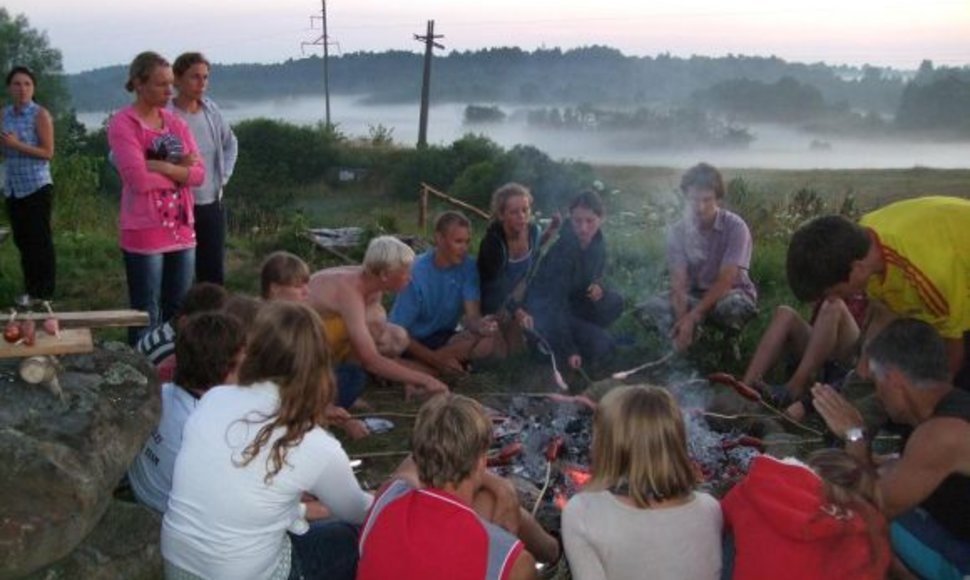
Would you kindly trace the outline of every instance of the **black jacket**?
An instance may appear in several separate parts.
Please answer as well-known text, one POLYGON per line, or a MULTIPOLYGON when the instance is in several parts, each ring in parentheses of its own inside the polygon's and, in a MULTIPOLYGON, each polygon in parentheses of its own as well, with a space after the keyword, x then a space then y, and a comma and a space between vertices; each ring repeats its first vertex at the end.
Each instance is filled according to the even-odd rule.
MULTIPOLYGON (((480 279, 482 314, 495 314, 504 306, 513 288, 509 287, 505 279, 504 272, 508 262, 508 247, 501 222, 494 221, 490 224, 480 244, 477 259, 477 263, 480 279)), ((531 252, 536 253, 538 248, 540 229, 536 223, 529 223, 529 247, 531 252)))

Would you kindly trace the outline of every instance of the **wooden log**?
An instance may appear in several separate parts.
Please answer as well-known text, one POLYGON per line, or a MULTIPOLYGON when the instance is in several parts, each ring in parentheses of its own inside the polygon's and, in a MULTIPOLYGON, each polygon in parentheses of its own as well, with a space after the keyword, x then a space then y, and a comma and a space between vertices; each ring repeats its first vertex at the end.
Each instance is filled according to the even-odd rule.
MULTIPOLYGON (((150 323, 147 312, 132 310, 105 310, 103 311, 66 312, 54 312, 53 317, 58 319, 61 329, 72 328, 128 327, 133 326, 146 326, 150 323)), ((31 319, 37 321, 42 321, 53 316, 46 312, 33 312, 31 313, 19 313, 15 316, 17 320, 31 319)), ((10 312, 0 313, 0 325, 6 324, 10 318, 10 312)))
POLYGON ((59 339, 40 330, 37 331, 35 344, 29 346, 22 344, 0 342, 0 358, 30 357, 44 355, 57 355, 93 352, 93 343, 91 331, 85 328, 61 329, 59 339))

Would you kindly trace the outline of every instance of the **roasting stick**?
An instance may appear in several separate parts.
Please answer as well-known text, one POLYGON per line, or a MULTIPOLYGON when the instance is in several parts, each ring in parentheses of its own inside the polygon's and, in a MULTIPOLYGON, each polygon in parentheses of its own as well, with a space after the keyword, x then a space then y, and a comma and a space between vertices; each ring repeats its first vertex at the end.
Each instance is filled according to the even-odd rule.
POLYGON ((548 490, 551 481, 552 461, 546 460, 546 467, 544 483, 538 495, 531 511, 531 515, 534 517, 536 515, 543 498, 548 490))
POLYGON ((670 351, 662 357, 656 360, 645 363, 637 367, 624 371, 613 373, 612 378, 619 380, 623 380, 634 374, 653 367, 662 365, 669 361, 675 354, 675 351, 670 351))
POLYGON ((701 413, 704 417, 727 420, 763 419, 774 419, 775 415, 757 414, 737 414, 731 415, 705 411, 701 413))
POLYGON ((543 349, 546 350, 551 361, 554 380, 559 388, 565 391, 569 391, 569 386, 565 381, 560 371, 559 371, 555 354, 548 342, 543 336, 534 329, 530 328, 524 328, 523 330, 528 334, 532 336, 543 349))

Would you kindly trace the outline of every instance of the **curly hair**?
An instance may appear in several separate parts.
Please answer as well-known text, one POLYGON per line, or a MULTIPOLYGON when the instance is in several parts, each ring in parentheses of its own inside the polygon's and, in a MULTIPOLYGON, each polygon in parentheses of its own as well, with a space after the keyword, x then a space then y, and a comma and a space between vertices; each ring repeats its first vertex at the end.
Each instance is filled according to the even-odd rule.
POLYGON ((335 389, 331 368, 331 356, 322 332, 321 322, 317 314, 306 305, 290 302, 272 302, 262 306, 252 327, 244 361, 239 371, 239 384, 244 386, 266 381, 274 382, 279 389, 280 403, 275 414, 260 417, 256 420, 244 419, 248 422, 267 422, 260 429, 255 438, 243 451, 241 466, 248 465, 270 441, 277 429, 281 429, 283 434, 273 440, 267 463, 265 480, 268 485, 285 464, 288 451, 299 444, 307 433, 316 427, 325 425, 325 409, 333 400, 335 389))

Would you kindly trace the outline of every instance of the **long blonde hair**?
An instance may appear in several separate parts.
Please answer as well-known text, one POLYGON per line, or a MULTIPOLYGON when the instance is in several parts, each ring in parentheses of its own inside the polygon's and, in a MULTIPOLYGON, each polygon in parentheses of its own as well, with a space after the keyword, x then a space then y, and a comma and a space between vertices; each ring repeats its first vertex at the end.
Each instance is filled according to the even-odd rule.
POLYGON ((646 508, 665 500, 684 497, 691 493, 696 483, 696 476, 688 455, 684 421, 678 405, 668 391, 659 387, 639 385, 615 388, 600 401, 595 415, 592 454, 593 477, 586 489, 593 490, 619 490, 631 498, 637 507, 646 508))
POLYGON ((335 389, 331 368, 331 356, 322 332, 320 319, 314 311, 305 305, 291 302, 269 302, 261 307, 251 328, 245 358, 239 372, 239 384, 244 386, 269 380, 278 386, 280 398, 279 408, 274 415, 261 417, 259 421, 268 421, 258 432, 254 440, 244 449, 242 466, 249 464, 267 443, 276 429, 283 428, 283 435, 274 441, 267 462, 267 473, 265 480, 268 484, 285 464, 288 451, 300 443, 304 435, 315 427, 325 425, 325 408, 333 400, 335 389))

